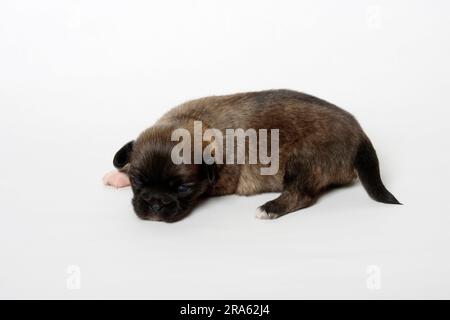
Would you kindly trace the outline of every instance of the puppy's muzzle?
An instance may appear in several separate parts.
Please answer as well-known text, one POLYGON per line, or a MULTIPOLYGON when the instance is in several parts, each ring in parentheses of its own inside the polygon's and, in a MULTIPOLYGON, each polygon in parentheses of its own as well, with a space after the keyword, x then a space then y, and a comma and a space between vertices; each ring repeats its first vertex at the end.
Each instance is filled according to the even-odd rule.
POLYGON ((161 208, 170 204, 170 203, 174 201, 168 196, 163 195, 159 194, 152 194, 149 193, 142 195, 142 199, 153 209, 156 211, 160 210, 161 208))
POLYGON ((142 195, 141 194, 141 198, 147 206, 148 210, 154 213, 158 213, 174 206, 176 205, 175 201, 168 196, 169 195, 150 193, 146 193, 142 195))

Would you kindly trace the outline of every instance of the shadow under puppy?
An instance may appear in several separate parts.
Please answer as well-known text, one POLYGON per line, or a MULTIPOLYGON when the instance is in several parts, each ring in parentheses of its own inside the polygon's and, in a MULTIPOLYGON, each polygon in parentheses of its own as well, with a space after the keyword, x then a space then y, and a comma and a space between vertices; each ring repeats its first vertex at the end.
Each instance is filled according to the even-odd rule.
POLYGON ((324 191, 331 186, 348 184, 358 176, 369 195, 376 201, 393 204, 399 204, 395 197, 386 189, 381 180, 377 155, 370 141, 352 115, 336 106, 318 98, 291 90, 271 90, 222 96, 215 96, 190 101, 171 110, 135 140, 128 143, 116 153, 113 163, 119 171, 108 173, 104 179, 105 184, 117 187, 125 187, 131 184, 134 196, 132 201, 135 212, 142 219, 174 222, 186 217, 203 197, 233 194, 250 195, 266 192, 282 192, 279 197, 261 206, 257 214, 257 218, 272 219, 312 205, 324 191), (184 128, 192 132, 195 121, 201 121, 204 129, 215 128, 225 135, 226 129, 279 129, 279 152, 276 156, 279 170, 273 175, 261 175, 261 168, 267 166, 260 163, 252 164, 221 163, 175 164, 172 160, 172 150, 178 142, 171 139, 174 130, 184 128))

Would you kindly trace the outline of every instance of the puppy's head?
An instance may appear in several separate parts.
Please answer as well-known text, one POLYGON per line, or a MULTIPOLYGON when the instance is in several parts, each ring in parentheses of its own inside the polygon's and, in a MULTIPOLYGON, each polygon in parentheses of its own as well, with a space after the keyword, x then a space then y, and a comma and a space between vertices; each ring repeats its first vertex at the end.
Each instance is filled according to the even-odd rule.
POLYGON ((132 202, 136 214, 143 219, 170 222, 174 222, 180 220, 188 215, 199 200, 213 184, 216 178, 216 170, 215 165, 199 164, 174 164, 171 158, 171 154, 175 143, 171 141, 171 129, 164 127, 154 127, 145 132, 134 142, 130 142, 118 151, 114 159, 114 165, 120 168, 127 165, 132 189, 134 194, 132 202))

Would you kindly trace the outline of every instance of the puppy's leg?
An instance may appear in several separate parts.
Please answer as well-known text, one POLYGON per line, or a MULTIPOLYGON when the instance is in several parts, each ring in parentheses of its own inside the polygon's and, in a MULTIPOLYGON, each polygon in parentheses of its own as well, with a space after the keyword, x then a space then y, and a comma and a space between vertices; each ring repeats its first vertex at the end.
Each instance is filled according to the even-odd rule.
POLYGON ((279 197, 262 205, 258 210, 256 217, 260 219, 274 219, 282 216, 288 213, 299 210, 306 207, 310 206, 316 202, 318 196, 314 196, 306 194, 302 194, 297 191, 284 190, 279 197))
POLYGON ((294 211, 313 205, 317 200, 320 188, 320 178, 314 174, 315 171, 311 161, 294 159, 288 162, 285 169, 285 174, 283 184, 283 191, 279 197, 259 207, 256 217, 262 219, 274 219, 294 211))
POLYGON ((119 171, 112 171, 108 173, 103 177, 103 184, 111 186, 117 188, 123 188, 129 186, 130 186, 130 181, 128 176, 126 173, 119 171))

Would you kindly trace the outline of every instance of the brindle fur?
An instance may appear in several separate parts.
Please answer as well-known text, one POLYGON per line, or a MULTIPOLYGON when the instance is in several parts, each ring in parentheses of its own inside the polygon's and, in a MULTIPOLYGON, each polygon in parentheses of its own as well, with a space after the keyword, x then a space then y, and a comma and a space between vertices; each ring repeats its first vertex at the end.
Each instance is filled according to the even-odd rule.
POLYGON ((194 121, 202 121, 203 129, 214 128, 221 130, 225 137, 225 129, 279 129, 279 172, 274 176, 265 176, 260 174, 260 165, 240 164, 217 165, 215 183, 206 191, 208 196, 216 196, 232 194, 251 195, 266 192, 282 192, 279 197, 261 206, 260 218, 274 218, 312 205, 323 191, 331 186, 347 184, 353 181, 357 176, 357 169, 367 170, 371 172, 363 183, 371 196, 378 201, 390 203, 398 203, 396 199, 385 189, 379 177, 378 164, 375 152, 363 130, 352 115, 336 106, 313 96, 290 90, 268 90, 270 91, 253 92, 203 98, 187 102, 173 109, 166 114, 152 127, 144 132, 135 143, 131 157, 131 167, 147 166, 146 156, 150 149, 173 144, 170 140, 170 132, 174 129, 182 127, 192 129, 194 121))

